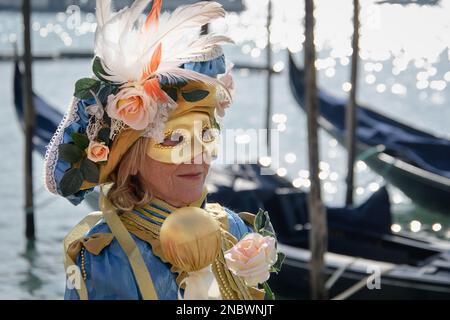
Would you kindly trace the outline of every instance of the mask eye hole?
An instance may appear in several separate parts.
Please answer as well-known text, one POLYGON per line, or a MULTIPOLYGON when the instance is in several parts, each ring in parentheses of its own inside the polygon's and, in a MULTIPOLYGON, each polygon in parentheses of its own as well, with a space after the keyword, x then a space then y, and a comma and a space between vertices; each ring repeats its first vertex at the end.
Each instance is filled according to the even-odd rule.
POLYGON ((202 131, 202 140, 205 142, 210 142, 214 141, 216 137, 216 133, 215 132, 212 128, 206 127, 204 127, 202 131))
POLYGON ((173 147, 183 142, 184 138, 182 134, 178 132, 172 132, 165 137, 162 143, 159 144, 166 147, 173 147))

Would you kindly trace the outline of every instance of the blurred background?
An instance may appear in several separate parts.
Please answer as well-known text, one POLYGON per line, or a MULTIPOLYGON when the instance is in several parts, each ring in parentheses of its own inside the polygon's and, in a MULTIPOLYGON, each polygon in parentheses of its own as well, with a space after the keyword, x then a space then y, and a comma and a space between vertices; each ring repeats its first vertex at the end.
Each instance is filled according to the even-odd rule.
MULTIPOLYGON (((395 0, 389 1, 361 0, 360 54, 358 102, 401 122, 441 137, 450 138, 450 0, 419 1, 395 0)), ((23 53, 21 1, 0 0, 0 102, 2 113, 0 120, 0 140, 2 160, 0 166, 0 299, 62 299, 64 291, 64 280, 62 240, 66 233, 93 208, 84 203, 74 207, 68 201, 47 192, 43 184, 43 157, 34 152, 33 163, 34 198, 37 240, 33 249, 28 248, 24 232, 24 136, 14 106, 13 84, 14 66, 13 57, 15 43, 23 53)), ((209 31, 221 31, 234 39, 237 45, 224 47, 227 59, 241 66, 233 71, 236 85, 235 101, 224 121, 225 128, 265 128, 266 102, 266 63, 269 29, 273 70, 271 127, 279 131, 281 156, 277 174, 289 180, 296 189, 308 191, 310 185, 308 169, 306 117, 295 101, 289 87, 287 49, 293 54, 300 66, 303 60, 304 25, 304 2, 300 0, 279 0, 271 2, 271 24, 267 29, 268 0, 220 0, 230 14, 209 26, 209 31)), ((33 62, 33 91, 61 111, 65 111, 72 97, 75 80, 90 74, 91 59, 82 55, 92 51, 96 26, 93 0, 70 1, 52 0, 32 0, 31 37, 33 55, 44 57, 33 62), (49 57, 68 53, 81 58, 53 59, 49 57)), ((316 0, 316 37, 318 86, 336 97, 347 98, 350 88, 350 68, 353 7, 351 0, 316 0)), ((394 234, 400 232, 450 241, 450 216, 417 205, 395 186, 388 185, 393 214, 391 229, 394 234)), ((345 197, 346 152, 334 137, 321 129, 319 137, 322 196, 327 206, 344 206, 345 197)), ((356 162, 355 203, 361 203, 386 183, 381 175, 374 173, 362 160, 356 162)), ((165 8, 169 10, 191 1, 165 0, 165 8)), ((116 0, 115 7, 120 8, 132 1, 116 0)), ((237 143, 248 143, 248 137, 244 134, 236 139, 237 143)))

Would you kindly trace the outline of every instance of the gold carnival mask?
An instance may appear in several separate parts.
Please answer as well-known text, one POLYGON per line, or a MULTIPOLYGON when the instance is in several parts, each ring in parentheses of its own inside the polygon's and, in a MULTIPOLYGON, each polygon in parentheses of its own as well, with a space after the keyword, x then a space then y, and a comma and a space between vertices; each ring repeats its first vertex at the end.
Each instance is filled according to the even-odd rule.
POLYGON ((216 90, 215 86, 193 81, 189 81, 184 85, 173 89, 175 98, 178 106, 170 113, 164 129, 164 140, 161 142, 151 138, 149 146, 147 150, 147 155, 153 159, 160 162, 176 164, 185 163, 201 163, 210 161, 217 156, 219 130, 212 124, 215 124, 215 108, 217 103, 216 90), (202 153, 203 157, 199 157, 202 153))
POLYGON ((166 122, 165 129, 165 139, 160 143, 151 138, 147 151, 147 155, 153 159, 160 162, 177 164, 184 163, 208 163, 217 156, 218 142, 219 134, 218 129, 212 127, 210 115, 204 112, 194 111, 196 112, 189 112, 166 122), (202 153, 202 157, 198 156, 202 153))
MULTIPOLYGON (((146 154, 155 160, 167 163, 195 163, 199 160, 210 161, 217 156, 219 131, 215 126, 215 110, 217 103, 216 90, 215 86, 189 80, 185 85, 173 89, 173 97, 177 103, 177 107, 170 113, 164 129, 165 139, 160 143, 151 138, 146 154), (197 156, 203 152, 203 157, 197 156)), ((98 182, 83 181, 82 190, 87 189, 103 183, 110 182, 110 175, 115 169, 123 156, 129 149, 142 135, 143 131, 127 128, 117 135, 110 150, 108 161, 100 165, 100 177, 98 182)))

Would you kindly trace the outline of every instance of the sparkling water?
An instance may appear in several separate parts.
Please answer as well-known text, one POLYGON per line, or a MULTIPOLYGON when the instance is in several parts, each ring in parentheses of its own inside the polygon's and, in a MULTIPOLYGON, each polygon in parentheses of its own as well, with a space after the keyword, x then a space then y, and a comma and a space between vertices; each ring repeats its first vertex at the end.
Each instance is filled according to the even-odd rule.
MULTIPOLYGON (((450 1, 439 1, 433 6, 391 4, 384 0, 382 4, 367 0, 361 2, 361 43, 358 101, 401 121, 441 136, 450 136, 450 50, 450 1)), ((67 201, 48 193, 43 186, 43 159, 34 153, 34 169, 35 209, 37 240, 34 248, 29 248, 24 238, 23 182, 24 178, 23 161, 24 139, 13 105, 13 62, 0 62, 0 100, 3 114, 0 118, 0 140, 2 160, 0 164, 0 257, 0 298, 41 299, 46 298, 61 299, 64 291, 64 278, 62 258, 62 238, 91 208, 84 204, 74 207, 67 201)), ((272 41, 274 69, 282 73, 273 77, 273 107, 272 128, 279 130, 281 160, 276 173, 291 180, 294 186, 308 191, 306 116, 296 104, 288 87, 286 48, 297 54, 298 62, 302 57, 304 1, 277 0, 273 2, 272 41)), ((318 80, 320 87, 337 96, 347 97, 349 89, 352 22, 352 1, 316 1, 316 33, 318 80)), ((37 13, 32 16, 32 42, 34 54, 48 54, 66 51, 88 51, 92 49, 95 18, 93 13, 78 13, 75 6, 66 12, 56 13, 37 13)), ((210 29, 224 31, 237 41, 238 46, 226 48, 227 58, 236 63, 264 65, 267 45, 266 16, 267 0, 247 0, 247 9, 240 14, 234 13, 212 25, 210 29)), ((86 59, 37 61, 33 65, 34 90, 63 113, 70 101, 75 80, 90 74, 90 61, 86 59)), ((265 73, 242 69, 233 71, 237 89, 233 106, 229 110, 223 125, 227 128, 263 128, 265 124, 265 73)), ((389 191, 394 213, 393 232, 406 231, 420 235, 435 236, 450 239, 450 221, 448 217, 416 207, 401 191, 389 185, 389 191)), ((320 163, 323 197, 326 204, 340 206, 344 204, 345 191, 346 153, 333 137, 320 131, 320 163)), ((21 48, 21 15, 16 12, 0 12, 0 54, 11 54, 16 40, 21 48)), ((383 178, 373 173, 361 160, 356 163, 356 202, 360 203, 385 183, 383 178)), ((238 143, 248 143, 248 137, 244 133, 236 139, 238 143)))

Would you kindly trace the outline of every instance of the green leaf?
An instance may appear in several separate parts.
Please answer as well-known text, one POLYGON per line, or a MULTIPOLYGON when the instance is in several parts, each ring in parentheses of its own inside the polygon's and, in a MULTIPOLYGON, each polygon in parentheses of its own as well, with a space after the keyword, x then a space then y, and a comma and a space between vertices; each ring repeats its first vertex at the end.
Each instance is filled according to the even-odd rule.
POLYGON ((176 103, 177 99, 177 89, 174 87, 163 87, 163 90, 171 97, 172 101, 173 99, 176 103))
POLYGON ((177 82, 173 83, 172 86, 177 88, 181 88, 185 86, 185 84, 186 86, 188 82, 187 80, 179 79, 178 78, 177 82))
POLYGON ((61 159, 69 163, 75 163, 81 160, 84 151, 74 144, 60 144, 58 148, 59 156, 61 159))
POLYGON ((100 140, 106 143, 105 144, 109 145, 110 139, 110 128, 106 127, 100 129, 97 136, 99 140, 100 140))
POLYGON ((105 82, 111 82, 103 77, 104 75, 109 76, 109 75, 104 69, 101 63, 101 59, 97 56, 96 56, 93 61, 92 68, 94 75, 100 80, 101 80, 105 82))
POLYGON ((80 149, 85 150, 89 145, 89 140, 87 136, 87 135, 76 132, 73 132, 71 135, 72 139, 76 146, 78 146, 80 149))
POLYGON ((276 234, 274 229, 271 223, 270 218, 270 217, 267 211, 265 213, 265 220, 263 230, 264 232, 269 233, 275 238, 276 238, 275 235, 276 234))
POLYGON ((281 252, 277 252, 277 259, 276 263, 272 266, 271 271, 272 272, 278 273, 281 269, 281 268, 286 256, 285 255, 285 254, 281 252))
POLYGON ((97 183, 99 180, 99 170, 97 165, 92 161, 86 158, 84 159, 83 159, 81 163, 80 170, 84 179, 88 181, 93 183, 97 183))
POLYGON ((213 120, 212 126, 220 131, 221 129, 219 122, 217 121, 215 117, 213 117, 213 118, 212 122, 213 120))
POLYGON ((111 119, 108 115, 107 112, 104 112, 103 116, 103 120, 107 126, 108 125, 110 128, 111 124, 111 119))
POLYGON ((189 102, 194 102, 199 101, 203 99, 207 96, 209 95, 209 91, 198 89, 197 89, 190 91, 186 92, 182 92, 182 95, 185 100, 189 102))
POLYGON ((255 231, 258 232, 264 228, 265 222, 265 213, 267 212, 260 208, 257 214, 256 215, 254 225, 255 231))
POLYGON ((270 236, 275 238, 276 240, 276 234, 274 229, 270 221, 270 217, 267 211, 265 211, 261 209, 260 208, 255 218, 254 227, 255 227, 255 231, 263 235, 264 236, 270 236))
POLYGON ((80 99, 88 99, 92 97, 92 95, 91 90, 95 93, 99 90, 100 86, 100 81, 90 78, 83 78, 79 80, 78 80, 75 85, 75 91, 74 96, 80 99))
POLYGON ((275 296, 268 283, 266 282, 264 282, 263 285, 263 287, 265 291, 265 295, 264 299, 267 300, 275 300, 275 296))
POLYGON ((180 89, 186 85, 187 85, 188 81, 183 79, 178 78, 176 81, 170 81, 168 80, 170 79, 165 76, 161 76, 160 82, 162 85, 163 90, 165 88, 172 87, 180 89))
POLYGON ((259 233, 263 236, 269 236, 275 238, 276 238, 275 233, 272 232, 265 229, 261 229, 259 233))
POLYGON ((109 95, 114 94, 118 91, 118 87, 110 84, 103 84, 100 88, 100 89, 97 95, 99 99, 103 106, 106 106, 108 98, 109 95))
POLYGON ((72 168, 67 171, 66 171, 61 180, 59 185, 60 187, 61 192, 64 197, 71 195, 79 191, 83 181, 83 177, 81 172, 80 169, 76 168, 72 168))

